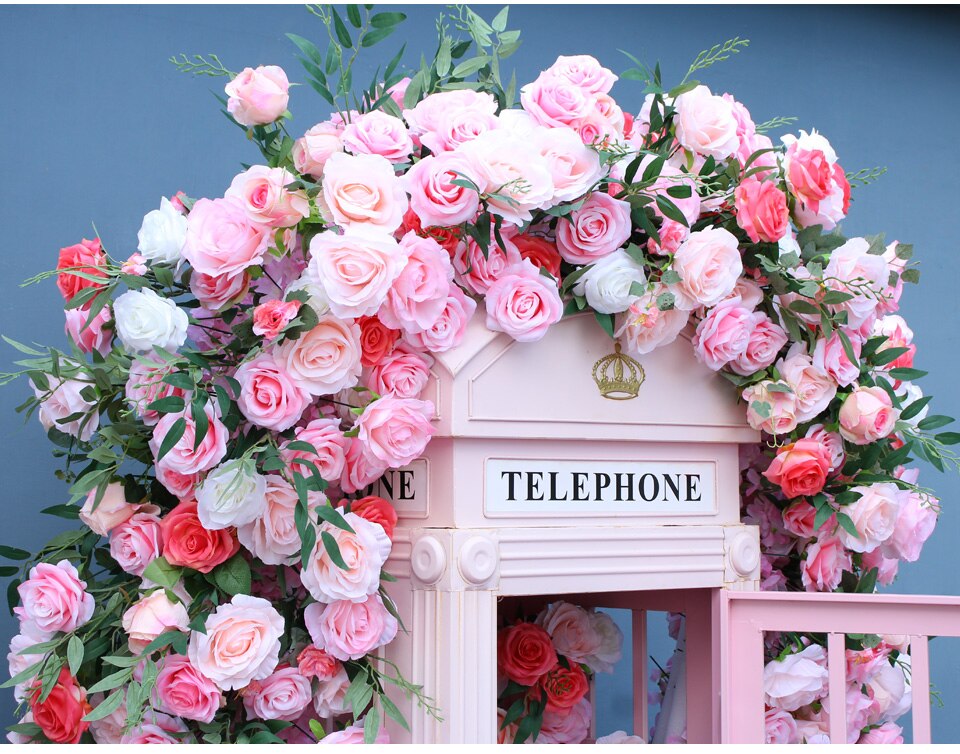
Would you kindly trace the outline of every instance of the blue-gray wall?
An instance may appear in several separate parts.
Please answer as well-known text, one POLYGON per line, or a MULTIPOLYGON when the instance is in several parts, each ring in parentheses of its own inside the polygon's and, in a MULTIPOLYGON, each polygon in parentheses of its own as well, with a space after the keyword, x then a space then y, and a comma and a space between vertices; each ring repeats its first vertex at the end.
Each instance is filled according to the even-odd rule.
MULTIPOLYGON (((258 157, 219 112, 210 90, 222 91, 223 80, 189 79, 166 62, 171 54, 216 52, 230 68, 277 63, 296 81, 300 73, 285 31, 320 40, 320 22, 300 7, 9 7, 0 8, 0 228, 0 331, 23 341, 62 343, 62 301, 53 283, 21 289, 18 282, 55 264, 57 249, 92 235, 95 222, 110 253, 122 258, 134 250, 141 216, 179 188, 194 196, 220 196, 241 163, 258 157)), ((914 242, 923 270, 922 288, 908 288, 901 309, 916 332, 919 367, 932 371, 921 383, 941 413, 960 415, 956 376, 960 364, 957 308, 960 259, 956 202, 960 192, 958 137, 959 18, 952 9, 769 7, 623 7, 591 6, 515 7, 511 26, 521 25, 525 42, 514 60, 520 82, 530 81, 560 53, 592 53, 617 72, 629 66, 619 47, 646 61, 661 60, 666 80, 679 80, 697 51, 736 35, 752 40, 747 52, 701 75, 715 91, 730 91, 747 105, 758 122, 777 115, 799 116, 798 128, 818 128, 830 138, 847 170, 884 164, 890 171, 876 185, 856 190, 847 234, 887 232, 888 238, 914 242)), ((64 493, 40 425, 24 426, 12 410, 27 396, 25 383, 0 389, 2 542, 33 549, 57 531, 63 522, 38 515, 39 509, 62 501, 64 493)), ((905 566, 894 588, 906 592, 960 594, 958 479, 925 469, 921 480, 939 490, 944 502, 942 520, 919 563, 905 566)), ((933 680, 947 707, 934 710, 935 740, 960 742, 960 643, 934 642, 933 680)), ((409 63, 433 47, 433 7, 410 7, 408 21, 376 57, 383 58, 406 40, 409 63)), ((300 132, 325 117, 324 103, 307 88, 295 88, 290 105, 300 132)), ((602 728, 629 727, 625 676, 612 689, 599 714, 602 728)), ((643 98, 637 85, 622 81, 613 92, 624 108, 636 112, 643 98)), ((14 352, 0 343, 0 370, 8 369, 14 352)), ((2 695, 0 723, 10 722, 10 696, 2 695)), ((4 611, 0 633, 5 639, 16 627, 4 611)))

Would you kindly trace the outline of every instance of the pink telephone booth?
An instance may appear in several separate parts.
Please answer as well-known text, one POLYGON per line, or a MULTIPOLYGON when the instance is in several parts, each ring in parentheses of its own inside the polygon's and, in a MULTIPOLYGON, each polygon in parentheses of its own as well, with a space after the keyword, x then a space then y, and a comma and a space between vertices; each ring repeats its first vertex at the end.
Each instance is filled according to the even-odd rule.
POLYGON ((437 434, 423 457, 384 478, 375 492, 393 500, 401 516, 387 570, 399 580, 390 589, 407 627, 386 650, 386 656, 440 708, 441 722, 398 693, 390 695, 411 723, 409 732, 390 722, 391 741, 421 743, 493 743, 497 733, 496 631, 498 602, 512 598, 563 598, 582 605, 633 610, 635 733, 646 733, 646 614, 648 610, 684 612, 686 619, 686 679, 687 733, 689 742, 762 741, 763 696, 751 702, 759 711, 739 720, 722 694, 756 694, 756 678, 748 682, 732 671, 730 617, 736 614, 730 595, 757 594, 760 553, 757 529, 740 523, 738 444, 758 442, 729 383, 697 362, 686 336, 636 361, 619 352, 589 315, 562 320, 540 342, 521 344, 487 329, 478 313, 461 346, 438 357, 425 396, 435 402, 437 434))

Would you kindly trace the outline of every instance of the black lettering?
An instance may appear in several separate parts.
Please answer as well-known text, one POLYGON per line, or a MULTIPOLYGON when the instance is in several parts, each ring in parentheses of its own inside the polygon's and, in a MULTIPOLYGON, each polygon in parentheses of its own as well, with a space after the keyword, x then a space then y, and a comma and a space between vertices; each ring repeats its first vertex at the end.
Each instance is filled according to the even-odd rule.
POLYGON ((563 497, 558 497, 557 490, 557 480, 558 472, 552 470, 549 474, 550 484, 549 483, 550 497, 550 501, 566 501, 568 498, 565 491, 563 497))
POLYGON ((647 502, 654 500, 659 494, 659 482, 654 474, 643 474, 639 480, 638 488, 641 499, 647 502), (651 495, 646 495, 647 480, 651 480, 653 484, 653 491, 651 495))
POLYGON ((507 477, 508 485, 508 493, 507 500, 512 502, 516 501, 515 492, 515 478, 518 478, 522 476, 522 472, 516 471, 504 471, 500 473, 502 479, 505 475, 507 477))
POLYGON ((663 474, 664 484, 664 502, 668 502, 668 488, 673 495, 675 500, 679 502, 680 498, 680 474, 671 475, 669 474, 663 474))
POLYGON ((393 471, 389 471, 382 476, 380 482, 385 493, 384 497, 394 500, 393 485, 393 471))
POLYGON ((618 503, 624 501, 623 493, 626 492, 630 494, 626 501, 634 502, 633 483, 634 473, 618 473, 615 474, 616 487, 615 485, 616 495, 615 499, 618 503), (626 480, 622 479, 626 476, 626 480))
POLYGON ((686 500, 689 502, 701 501, 701 492, 699 488, 700 480, 700 474, 686 474, 686 500))
POLYGON ((595 498, 597 502, 601 502, 603 499, 603 491, 611 485, 611 479, 608 473, 598 472, 595 477, 595 498))
POLYGON ((407 469, 399 471, 400 483, 400 487, 398 500, 402 501, 407 500, 412 501, 415 497, 412 488, 414 473, 412 470, 407 469))
POLYGON ((585 494, 585 487, 588 474, 583 472, 572 472, 573 490, 573 495, 572 500, 575 502, 582 502, 587 501, 585 494))
POLYGON ((527 472, 527 500, 532 501, 542 501, 544 498, 542 493, 539 488, 540 481, 542 480, 543 474, 542 472, 527 472), (539 493, 539 497, 535 496, 539 493))

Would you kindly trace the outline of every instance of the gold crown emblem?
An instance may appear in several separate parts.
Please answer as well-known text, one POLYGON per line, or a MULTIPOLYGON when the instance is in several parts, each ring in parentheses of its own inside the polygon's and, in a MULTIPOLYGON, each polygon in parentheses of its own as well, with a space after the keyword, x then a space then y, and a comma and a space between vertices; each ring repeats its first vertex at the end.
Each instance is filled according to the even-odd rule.
POLYGON ((606 398, 614 400, 629 400, 637 397, 640 388, 645 379, 645 373, 642 367, 636 360, 625 354, 621 353, 621 346, 618 341, 615 345, 615 352, 598 360, 594 365, 592 375, 601 395, 606 398))

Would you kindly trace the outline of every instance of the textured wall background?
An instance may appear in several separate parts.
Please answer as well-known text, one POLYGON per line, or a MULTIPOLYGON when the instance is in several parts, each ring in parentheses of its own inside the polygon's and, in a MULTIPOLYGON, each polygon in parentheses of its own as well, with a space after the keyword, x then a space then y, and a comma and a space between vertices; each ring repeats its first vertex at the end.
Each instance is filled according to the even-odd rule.
MULTIPOLYGON (((320 40, 321 24, 300 7, 0 7, 0 70, 2 74, 0 153, 0 225, 3 229, 0 331, 24 342, 63 344, 62 300, 53 283, 22 289, 19 281, 54 265, 58 248, 92 236, 95 222, 110 253, 121 258, 134 251, 141 217, 178 188, 193 196, 220 196, 241 163, 258 157, 223 118, 210 92, 221 92, 224 80, 191 79, 178 73, 166 60, 172 54, 216 52, 230 68, 273 63, 283 65, 295 82, 300 76, 287 31, 320 40)), ((932 372, 921 383, 939 412, 959 416, 957 304, 960 275, 956 204, 960 179, 957 139, 960 22, 954 9, 775 7, 639 7, 589 6, 515 7, 510 28, 522 26, 524 45, 511 61, 521 83, 531 80, 559 54, 592 53, 618 73, 630 65, 618 48, 649 62, 661 60, 666 81, 680 80, 697 51, 736 35, 752 40, 748 51, 700 76, 715 91, 729 91, 746 104, 758 122, 777 115, 799 116, 798 129, 815 127, 828 135, 847 171, 884 164, 890 172, 877 184, 855 191, 847 235, 887 232, 887 238, 915 242, 923 273, 922 288, 907 287, 901 311, 916 331, 917 365, 932 372)), ((1 542, 36 548, 61 528, 63 522, 37 514, 41 508, 63 501, 64 489, 53 476, 55 465, 38 422, 25 427, 12 410, 26 397, 27 385, 17 382, 0 390, 3 462, 0 466, 1 542)), ((953 564, 960 530, 960 479, 923 469, 922 480, 938 489, 945 504, 941 521, 920 562, 903 567, 894 591, 960 594, 960 570, 953 564)), ((960 742, 960 642, 935 641, 932 677, 946 707, 933 711, 935 740, 960 742)), ((375 57, 383 60, 405 40, 408 64, 433 47, 435 7, 404 7, 410 18, 375 57)), ((630 728, 627 664, 620 675, 603 683, 600 729, 630 728)), ((299 133, 326 116, 325 103, 306 87, 292 91, 293 130, 299 133)), ((643 98, 638 85, 623 81, 612 92, 625 109, 636 112, 643 98)), ((16 354, 0 344, 0 370, 7 371, 16 354)), ((3 609, 0 630, 5 640, 17 627, 3 609)), ((13 704, 4 692, 0 722, 10 723, 13 704)), ((357 72, 361 82, 373 74, 372 64, 357 72)))

